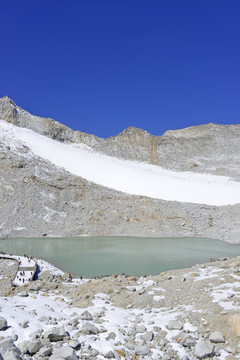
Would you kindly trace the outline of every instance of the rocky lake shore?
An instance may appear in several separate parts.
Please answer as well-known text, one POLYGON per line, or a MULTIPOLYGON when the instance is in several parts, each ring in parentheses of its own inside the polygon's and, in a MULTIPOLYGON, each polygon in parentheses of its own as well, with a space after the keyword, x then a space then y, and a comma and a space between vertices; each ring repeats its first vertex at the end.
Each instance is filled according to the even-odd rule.
POLYGON ((12 286, 13 276, 17 272, 13 260, 1 260, 1 290, 5 292, 0 299, 0 358, 5 360, 28 359, 60 360, 89 359, 142 359, 146 360, 163 359, 167 360, 174 359, 184 360, 199 359, 222 359, 231 360, 240 359, 240 257, 232 259, 223 259, 205 264, 199 264, 189 269, 171 271, 155 276, 142 277, 114 276, 97 279, 69 279, 67 275, 37 258, 40 272, 37 280, 18 286, 12 286))

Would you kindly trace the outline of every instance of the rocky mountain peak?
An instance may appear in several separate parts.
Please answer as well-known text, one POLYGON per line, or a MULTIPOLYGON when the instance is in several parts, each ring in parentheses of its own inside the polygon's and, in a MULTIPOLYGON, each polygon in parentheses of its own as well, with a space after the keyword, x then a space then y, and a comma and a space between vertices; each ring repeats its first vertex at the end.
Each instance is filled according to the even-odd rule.
POLYGON ((15 118, 18 112, 16 104, 7 96, 3 96, 5 97, 0 98, 0 119, 2 119, 8 122, 12 122, 13 118, 15 118))
POLYGON ((14 100, 10 99, 7 95, 1 98, 0 99, 0 103, 11 103, 11 104, 16 106, 16 104, 12 101, 14 100))
POLYGON ((135 138, 138 137, 150 137, 154 136, 152 135, 145 130, 132 126, 129 127, 125 129, 119 134, 110 138, 128 138, 131 142, 131 139, 135 141, 135 138))
POLYGON ((238 164, 240 156, 240 125, 218 125, 213 123, 185 128, 177 130, 170 130, 166 132, 161 136, 153 136, 144 130, 131 126, 126 129, 118 135, 105 139, 79 131, 75 131, 68 127, 52 119, 35 116, 17 106, 7 95, 0 99, 0 118, 17 126, 30 129, 40 134, 61 142, 70 143, 81 143, 90 147, 100 153, 123 159, 149 163, 167 169, 178 171, 188 171, 227 176, 239 181, 240 177, 240 170, 238 164))

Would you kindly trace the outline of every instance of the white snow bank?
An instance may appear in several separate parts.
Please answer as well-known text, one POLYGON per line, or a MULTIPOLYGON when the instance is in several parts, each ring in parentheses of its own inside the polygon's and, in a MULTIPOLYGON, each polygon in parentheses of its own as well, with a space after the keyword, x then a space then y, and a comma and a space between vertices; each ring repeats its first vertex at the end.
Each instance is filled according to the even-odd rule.
POLYGON ((163 169, 157 166, 130 161, 122 160, 95 152, 90 148, 82 144, 78 145, 64 144, 36 133, 31 130, 17 127, 4 121, 0 121, 0 137, 4 138, 8 146, 16 149, 16 144, 22 143, 30 148, 33 153, 38 156, 49 161, 56 166, 61 167, 75 175, 80 176, 88 180, 103 186, 111 188, 122 192, 134 195, 140 195, 163 200, 196 203, 221 206, 240 203, 240 183, 232 181, 228 177, 198 174, 187 172, 177 172, 163 169))

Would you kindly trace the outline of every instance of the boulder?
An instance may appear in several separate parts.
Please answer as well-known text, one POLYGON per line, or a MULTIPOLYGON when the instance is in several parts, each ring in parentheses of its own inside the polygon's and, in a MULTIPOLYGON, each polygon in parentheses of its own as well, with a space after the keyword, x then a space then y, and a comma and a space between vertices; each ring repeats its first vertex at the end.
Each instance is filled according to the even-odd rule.
POLYGON ((143 325, 139 325, 138 327, 137 325, 136 332, 139 333, 144 333, 146 331, 146 327, 143 325))
POLYGON ((192 348, 190 347, 195 346, 196 342, 192 337, 188 336, 183 340, 182 345, 185 347, 192 348))
POLYGON ((7 328, 8 324, 7 325, 7 320, 5 318, 1 317, 0 318, 0 331, 8 329, 7 328))
POLYGON ((28 321, 24 321, 24 322, 18 324, 20 327, 25 328, 29 327, 29 322, 28 321))
POLYGON ((90 334, 97 335, 99 332, 98 328, 95 325, 88 323, 85 326, 84 333, 87 335, 92 335, 90 334))
POLYGON ((90 352, 90 355, 96 357, 99 353, 99 351, 97 349, 93 348, 92 348, 90 352))
POLYGON ((21 342, 19 345, 18 343, 18 347, 22 354, 26 354, 28 350, 28 343, 30 342, 26 341, 21 342))
POLYGON ((35 354, 41 349, 42 345, 41 341, 37 339, 35 339, 31 340, 28 344, 28 352, 30 355, 34 355, 35 354))
POLYGON ((219 332, 214 332, 210 334, 209 339, 211 342, 216 343, 224 343, 225 341, 224 336, 219 332))
POLYGON ((104 356, 105 358, 110 359, 115 358, 115 356, 113 352, 111 351, 107 352, 104 356))
POLYGON ((167 325, 168 326, 166 326, 168 330, 181 330, 183 328, 182 324, 178 321, 174 320, 170 320, 167 325))
POLYGON ((86 311, 82 313, 80 317, 82 320, 92 321, 93 319, 92 315, 87 311, 86 311))
POLYGON ((56 327, 49 330, 44 333, 44 337, 48 338, 51 342, 53 342, 62 341, 65 336, 67 335, 64 327, 62 326, 58 327, 56 327))
POLYGON ((68 343, 68 345, 74 349, 79 350, 81 348, 81 344, 79 340, 77 339, 73 339, 75 340, 70 340, 68 343))
POLYGON ((46 347, 42 347, 39 351, 39 355, 41 355, 43 357, 50 356, 52 354, 52 350, 51 349, 46 347))
POLYGON ((4 354, 4 360, 22 360, 22 357, 14 350, 7 350, 4 354))
POLYGON ((142 339, 146 341, 152 341, 154 337, 154 335, 152 331, 148 331, 150 332, 146 332, 146 333, 142 335, 142 339))
POLYGON ((110 339, 115 340, 116 338, 116 334, 114 332, 110 332, 107 337, 106 340, 109 341, 110 339))
POLYGON ((36 283, 32 283, 29 287, 30 290, 33 291, 39 291, 41 288, 40 284, 36 283))
POLYGON ((136 346, 135 349, 135 354, 138 356, 144 355, 148 355, 150 352, 150 351, 149 347, 145 346, 136 346))
POLYGON ((53 351, 53 355, 49 358, 52 360, 56 358, 57 359, 73 360, 77 360, 78 359, 78 355, 77 357, 75 350, 71 347, 67 345, 59 348, 54 348, 53 351), (56 357, 57 356, 59 357, 56 357))
POLYGON ((5 338, 1 340, 0 341, 0 350, 8 350, 12 348, 13 349, 17 348, 16 347, 12 339, 13 338, 7 337, 9 338, 5 338))
POLYGON ((198 341, 195 347, 195 353, 197 358, 200 359, 204 359, 204 358, 213 356, 214 352, 214 348, 213 344, 209 341, 206 341, 201 339, 201 340, 198 341))
POLYGON ((29 335, 29 336, 31 340, 38 339, 39 339, 43 331, 41 328, 40 330, 38 330, 35 332, 29 335))
POLYGON ((128 331, 128 336, 132 337, 133 340, 137 334, 137 332, 135 328, 133 328, 128 331))

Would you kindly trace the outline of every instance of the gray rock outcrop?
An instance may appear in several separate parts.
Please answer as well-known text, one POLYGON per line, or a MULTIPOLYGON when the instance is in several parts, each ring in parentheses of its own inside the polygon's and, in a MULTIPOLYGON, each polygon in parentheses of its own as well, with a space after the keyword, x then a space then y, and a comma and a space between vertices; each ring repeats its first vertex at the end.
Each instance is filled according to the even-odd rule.
POLYGON ((1 317, 0 318, 0 330, 3 331, 1 330, 6 330, 7 326, 8 326, 7 321, 5 318, 1 317))
POLYGON ((56 327, 52 329, 47 331, 44 333, 44 337, 48 338, 51 342, 55 342, 63 340, 63 339, 66 335, 66 332, 63 326, 59 326, 61 327, 56 327))
POLYGON ((77 355, 76 354, 75 350, 71 347, 67 345, 60 348, 55 348, 53 352, 53 355, 49 358, 52 359, 60 359, 71 360, 75 360, 79 359, 77 355))
POLYGON ((40 340, 36 339, 33 339, 35 340, 31 340, 28 344, 28 348, 27 346, 28 352, 31 356, 32 355, 36 354, 42 347, 43 346, 40 340))
POLYGON ((214 351, 214 347, 211 343, 210 341, 200 340, 199 340, 196 345, 195 350, 196 356, 198 359, 202 359, 213 356, 214 351))
POLYGON ((225 341, 224 336, 219 332, 214 332, 210 334, 209 339, 211 342, 216 343, 224 343, 225 341))
POLYGON ((170 130, 166 132, 161 136, 154 136, 143 130, 133 127, 128 128, 118 135, 105 139, 79 131, 75 131, 64 125, 52 119, 32 115, 15 104, 9 97, 6 96, 0 99, 0 118, 17 126, 27 128, 61 142, 72 143, 72 142, 85 144, 99 152, 120 158, 131 160, 135 160, 160 166, 167 169, 182 171, 189 171, 201 173, 208 173, 216 175, 224 175, 240 181, 240 170, 238 164, 238 160, 240 156, 240 148, 239 144, 240 132, 240 125, 219 125, 211 123, 206 125, 194 126, 178 130, 170 130))

